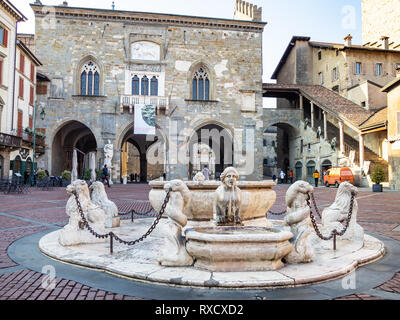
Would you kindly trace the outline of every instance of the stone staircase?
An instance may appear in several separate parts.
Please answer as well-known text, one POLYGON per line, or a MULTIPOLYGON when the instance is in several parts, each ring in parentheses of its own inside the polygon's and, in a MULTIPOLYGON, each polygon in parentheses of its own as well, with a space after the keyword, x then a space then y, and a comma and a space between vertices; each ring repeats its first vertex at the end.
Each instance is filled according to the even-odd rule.
MULTIPOLYGON (((373 151, 367 147, 364 147, 364 157, 365 161, 369 161, 371 162, 369 170, 369 174, 371 173, 376 165, 381 165, 384 169, 386 178, 385 182, 388 182, 389 172, 389 165, 387 161, 382 158, 377 154, 373 151)), ((355 155, 353 163, 360 168, 359 157, 359 142, 352 137, 345 133, 344 137, 345 145, 345 155, 348 159, 350 164, 350 152, 354 151, 355 155)), ((338 149, 339 147, 339 140, 340 134, 339 129, 335 125, 328 121, 327 130, 328 128, 328 140, 331 141, 335 137, 337 137, 338 143, 338 149)))

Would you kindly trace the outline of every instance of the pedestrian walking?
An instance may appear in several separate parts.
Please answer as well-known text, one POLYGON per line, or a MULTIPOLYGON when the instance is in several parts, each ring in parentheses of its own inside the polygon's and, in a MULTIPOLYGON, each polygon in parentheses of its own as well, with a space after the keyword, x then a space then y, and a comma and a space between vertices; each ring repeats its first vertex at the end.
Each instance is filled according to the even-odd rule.
POLYGON ((293 172, 291 169, 289 172, 289 178, 290 184, 293 184, 293 172))
POLYGON ((111 187, 109 181, 109 171, 107 165, 108 164, 105 164, 103 169, 102 176, 102 182, 103 184, 105 179, 107 182, 107 184, 109 188, 111 187))
POLYGON ((274 183, 275 181, 276 183, 277 178, 278 177, 274 174, 272 177, 274 183))
POLYGON ((284 181, 286 174, 282 171, 280 172, 280 176, 281 184, 285 183, 284 182, 284 181))
POLYGON ((202 173, 204 176, 206 181, 210 180, 209 179, 209 174, 210 172, 207 165, 206 164, 202 171, 202 173))
POLYGON ((314 174, 313 175, 313 176, 315 180, 315 187, 319 187, 318 186, 320 175, 318 171, 319 170, 315 170, 314 174))

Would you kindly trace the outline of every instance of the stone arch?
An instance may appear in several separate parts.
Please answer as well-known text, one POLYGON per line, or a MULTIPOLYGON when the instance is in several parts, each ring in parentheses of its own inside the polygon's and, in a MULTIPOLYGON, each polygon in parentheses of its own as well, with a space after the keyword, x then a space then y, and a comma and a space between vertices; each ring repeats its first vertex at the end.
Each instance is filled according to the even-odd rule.
POLYGON ((191 178, 199 171, 203 168, 206 163, 203 163, 203 156, 195 157, 194 154, 196 145, 198 146, 207 144, 211 151, 216 162, 212 164, 215 168, 215 172, 210 173, 217 179, 226 167, 234 165, 234 142, 233 129, 228 126, 227 125, 215 120, 210 120, 197 123, 190 135, 188 135, 186 148, 189 161, 188 170, 188 177, 191 178), (211 136, 202 137, 201 132, 202 129, 206 129, 211 136), (193 163, 195 158, 201 159, 199 163, 193 163), (214 136, 214 133, 218 133, 218 136, 214 136))
POLYGON ((89 62, 92 61, 96 64, 100 71, 99 90, 99 96, 104 96, 104 89, 105 71, 103 63, 98 59, 96 58, 94 54, 88 54, 84 56, 83 56, 76 65, 74 69, 74 94, 77 95, 81 95, 80 87, 81 81, 81 70, 84 65, 89 62))
POLYGON ((193 77, 196 71, 200 69, 200 68, 204 68, 207 72, 210 83, 209 101, 215 100, 216 94, 216 76, 214 68, 212 68, 210 64, 204 60, 202 59, 201 59, 193 63, 189 69, 187 76, 187 95, 188 99, 192 99, 193 95, 193 85, 192 87, 193 81, 193 77))
POLYGON ((122 179, 125 174, 130 174, 130 172, 125 172, 128 166, 125 162, 127 157, 125 145, 128 142, 132 144, 139 150, 140 156, 140 178, 141 182, 146 182, 150 178, 154 176, 160 176, 164 173, 166 161, 166 157, 167 137, 161 128, 156 124, 156 135, 154 141, 147 141, 145 135, 135 135, 133 132, 134 126, 134 122, 130 122, 123 127, 119 132, 117 136, 115 149, 119 151, 121 155, 120 178, 122 179), (157 171, 158 166, 153 164, 152 161, 148 162, 148 153, 151 148, 154 148, 156 144, 162 144, 157 146, 163 150, 162 168, 159 166, 159 172, 154 174, 151 172, 157 171))
POLYGON ((88 126, 82 122, 77 120, 68 120, 59 125, 52 136, 51 140, 51 154, 49 155, 50 171, 52 175, 61 175, 62 171, 72 169, 72 155, 75 148, 79 150, 78 155, 78 175, 83 175, 83 171, 88 165, 88 154, 91 152, 97 152, 98 143, 93 130, 88 126))

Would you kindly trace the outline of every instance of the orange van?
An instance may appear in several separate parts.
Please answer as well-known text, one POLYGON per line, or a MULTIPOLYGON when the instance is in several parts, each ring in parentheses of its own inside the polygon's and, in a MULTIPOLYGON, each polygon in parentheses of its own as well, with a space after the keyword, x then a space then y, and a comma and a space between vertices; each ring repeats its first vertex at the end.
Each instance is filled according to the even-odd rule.
POLYGON ((327 187, 334 184, 337 189, 341 183, 345 181, 350 182, 348 183, 354 184, 354 176, 350 168, 346 168, 346 167, 341 168, 337 167, 338 168, 332 168, 327 170, 324 174, 324 185, 327 187))

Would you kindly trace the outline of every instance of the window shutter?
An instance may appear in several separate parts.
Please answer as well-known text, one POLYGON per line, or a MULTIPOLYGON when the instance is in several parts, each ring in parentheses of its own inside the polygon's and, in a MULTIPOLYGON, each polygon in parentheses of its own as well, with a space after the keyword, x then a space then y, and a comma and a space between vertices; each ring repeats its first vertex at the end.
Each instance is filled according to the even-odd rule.
POLYGON ((3 84, 3 80, 2 76, 3 72, 3 60, 0 60, 0 84, 3 84))
POLYGON ((33 129, 33 119, 30 115, 29 120, 29 128, 33 129))
POLYGON ((23 98, 24 84, 23 78, 20 77, 19 86, 19 97, 22 98, 23 98))
POLYGON ((8 47, 8 30, 6 29, 4 29, 4 46, 7 47, 8 47))
POLYGON ((30 104, 32 105, 34 104, 33 100, 34 102, 34 89, 31 85, 30 90, 30 104))
POLYGON ((31 72, 30 77, 31 75, 31 81, 34 82, 35 82, 35 77, 34 79, 35 74, 34 65, 35 64, 31 63, 31 72))
POLYGON ((355 74, 356 74, 356 69, 355 71, 356 67, 356 65, 353 61, 352 66, 352 73, 355 74))

